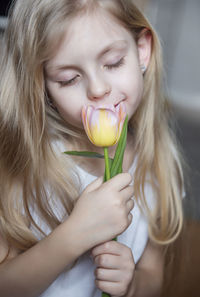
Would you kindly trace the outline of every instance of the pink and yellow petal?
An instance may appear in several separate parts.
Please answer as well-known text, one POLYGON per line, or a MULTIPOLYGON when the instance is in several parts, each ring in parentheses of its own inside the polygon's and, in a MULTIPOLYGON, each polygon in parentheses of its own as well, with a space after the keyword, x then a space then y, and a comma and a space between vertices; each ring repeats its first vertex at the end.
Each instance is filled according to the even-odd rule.
POLYGON ((88 137, 93 144, 97 146, 104 147, 112 146, 118 142, 126 115, 125 105, 122 101, 116 108, 108 108, 104 107, 94 108, 93 106, 83 107, 82 112, 82 119, 84 127, 88 137))
POLYGON ((98 146, 110 146, 114 144, 117 136, 117 132, 118 120, 116 116, 112 111, 104 109, 98 109, 93 112, 93 113, 90 124, 91 131, 93 142, 98 146))

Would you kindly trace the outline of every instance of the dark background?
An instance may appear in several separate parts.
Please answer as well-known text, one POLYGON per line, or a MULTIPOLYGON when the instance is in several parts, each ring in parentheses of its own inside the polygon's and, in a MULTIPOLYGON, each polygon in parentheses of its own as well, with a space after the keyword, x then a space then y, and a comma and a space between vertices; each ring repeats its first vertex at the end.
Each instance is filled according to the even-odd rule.
POLYGON ((8 7, 9 9, 10 3, 13 1, 7 0, 0 0, 0 15, 2 16, 6 16, 8 12, 8 7))

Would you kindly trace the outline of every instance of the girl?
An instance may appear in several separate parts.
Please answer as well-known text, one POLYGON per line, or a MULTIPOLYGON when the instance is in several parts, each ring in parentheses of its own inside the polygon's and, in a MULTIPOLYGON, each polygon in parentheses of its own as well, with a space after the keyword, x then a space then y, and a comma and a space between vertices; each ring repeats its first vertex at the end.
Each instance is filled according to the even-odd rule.
MULTIPOLYGON (((160 47, 155 33, 146 19, 130 0, 16 0, 5 36, 5 47, 1 64, 0 93, 1 118, 0 151, 1 196, 0 201, 0 289, 2 297, 67 296, 80 297, 101 296, 101 291, 107 292, 112 296, 159 296, 162 281, 163 261, 162 246, 170 243, 179 235, 182 224, 181 192, 183 180, 179 154, 167 123, 165 104, 160 88, 161 68, 160 47), (129 119, 128 137, 124 163, 124 171, 104 184, 102 178, 104 167, 103 162, 98 160, 81 160, 64 155, 62 151, 74 149, 95 151, 85 134, 81 120, 81 110, 84 104, 99 107, 105 107, 111 104, 115 107, 123 101, 125 105, 129 119), (118 235, 118 242, 110 241, 118 235)), ((111 147, 110 152, 111 157, 115 148, 111 147)))

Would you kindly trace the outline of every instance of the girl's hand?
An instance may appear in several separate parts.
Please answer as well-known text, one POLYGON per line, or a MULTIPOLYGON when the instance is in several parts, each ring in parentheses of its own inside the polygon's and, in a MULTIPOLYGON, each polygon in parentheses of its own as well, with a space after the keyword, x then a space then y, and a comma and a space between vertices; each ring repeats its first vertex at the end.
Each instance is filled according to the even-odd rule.
POLYGON ((124 296, 127 292, 130 284, 133 279, 135 269, 135 265, 131 249, 124 245, 118 242, 114 241, 110 241, 95 247, 92 250, 92 256, 97 267, 95 271, 96 280, 95 281, 96 285, 100 290, 109 294, 113 296, 124 296))
POLYGON ((133 195, 133 186, 130 186, 132 179, 131 175, 127 173, 123 173, 116 176, 104 183, 102 178, 97 179, 86 188, 78 199, 72 212, 69 218, 72 223, 74 232, 82 239, 83 249, 88 250, 99 244, 110 240, 123 232, 130 224, 132 220, 132 215, 130 212, 134 206, 134 202, 131 198, 133 195))

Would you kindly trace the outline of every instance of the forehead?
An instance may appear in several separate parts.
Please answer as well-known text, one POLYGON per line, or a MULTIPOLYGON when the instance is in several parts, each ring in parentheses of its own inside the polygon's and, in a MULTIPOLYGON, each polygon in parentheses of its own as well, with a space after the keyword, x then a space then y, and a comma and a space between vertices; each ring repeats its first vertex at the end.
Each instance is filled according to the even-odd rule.
POLYGON ((121 44, 117 41, 122 41, 129 42, 133 41, 133 37, 131 33, 124 27, 112 15, 105 11, 100 10, 89 14, 78 16, 73 19, 66 25, 66 29, 63 40, 60 46, 57 50, 55 55, 53 59, 55 63, 64 57, 63 56, 70 58, 68 59, 74 58, 80 56, 82 59, 90 55, 97 54, 106 47, 110 45, 121 44))

